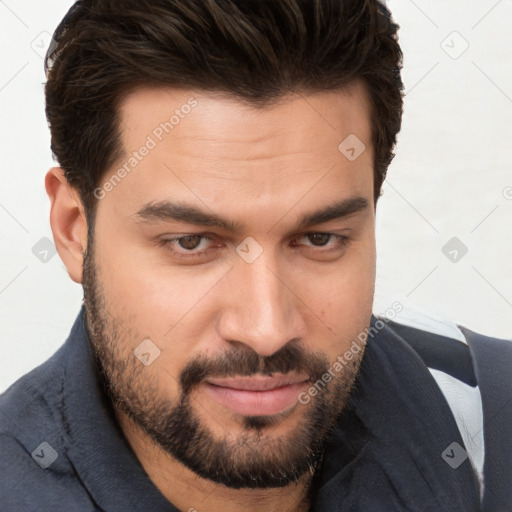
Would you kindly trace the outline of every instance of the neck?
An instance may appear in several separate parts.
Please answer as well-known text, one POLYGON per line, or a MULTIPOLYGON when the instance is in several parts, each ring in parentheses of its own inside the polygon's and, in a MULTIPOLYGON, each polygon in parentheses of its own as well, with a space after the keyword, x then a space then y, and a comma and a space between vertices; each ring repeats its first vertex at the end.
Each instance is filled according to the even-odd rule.
POLYGON ((259 511, 272 512, 307 512, 310 506, 309 489, 313 474, 309 473, 303 476, 300 481, 281 488, 257 489, 232 489, 203 478, 199 476, 184 466, 169 454, 165 452, 133 423, 124 413, 116 410, 116 416, 125 436, 136 456, 151 480, 165 498, 181 511, 194 512, 201 512, 207 510, 213 512, 255 512, 259 511))

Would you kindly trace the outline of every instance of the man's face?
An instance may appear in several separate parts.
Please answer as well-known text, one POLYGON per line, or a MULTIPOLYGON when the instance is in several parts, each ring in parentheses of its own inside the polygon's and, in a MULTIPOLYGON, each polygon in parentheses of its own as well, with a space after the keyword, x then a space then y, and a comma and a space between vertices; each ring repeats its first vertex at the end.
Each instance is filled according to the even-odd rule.
POLYGON ((121 132, 126 155, 106 173, 97 193, 98 203, 93 239, 89 243, 83 278, 88 325, 93 346, 103 366, 115 406, 170 455, 201 476, 234 488, 285 486, 314 468, 319 459, 322 443, 345 405, 363 354, 361 349, 350 361, 340 358, 370 323, 375 275, 373 162, 369 102, 361 83, 341 92, 290 96, 276 107, 259 109, 220 95, 164 89, 139 89, 121 103, 121 132), (311 216, 343 202, 352 204, 348 215, 311 216), (330 370, 330 375, 314 393, 307 391, 330 370), (204 216, 223 218, 226 225, 204 221, 204 216), (358 156, 362 146, 354 145, 354 134, 367 148, 358 156), (187 216, 186 206, 203 213, 187 216))

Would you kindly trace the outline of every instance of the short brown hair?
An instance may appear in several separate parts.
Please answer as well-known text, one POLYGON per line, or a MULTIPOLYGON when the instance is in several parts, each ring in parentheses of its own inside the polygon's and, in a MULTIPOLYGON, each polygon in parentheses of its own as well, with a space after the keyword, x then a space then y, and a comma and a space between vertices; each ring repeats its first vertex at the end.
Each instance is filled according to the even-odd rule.
POLYGON ((45 60, 46 82, 46 113, 51 132, 51 147, 70 184, 77 188, 88 214, 93 214, 96 201, 93 192, 106 172, 121 156, 122 148, 120 135, 118 106, 125 95, 138 86, 162 86, 224 92, 259 106, 270 104, 290 92, 316 92, 340 89, 360 78, 366 86, 372 103, 372 142, 374 150, 374 201, 378 199, 401 124, 403 101, 403 86, 400 75, 402 56, 397 37, 398 25, 394 23, 387 8, 377 0, 144 0, 79 0, 73 5, 57 28, 45 60))

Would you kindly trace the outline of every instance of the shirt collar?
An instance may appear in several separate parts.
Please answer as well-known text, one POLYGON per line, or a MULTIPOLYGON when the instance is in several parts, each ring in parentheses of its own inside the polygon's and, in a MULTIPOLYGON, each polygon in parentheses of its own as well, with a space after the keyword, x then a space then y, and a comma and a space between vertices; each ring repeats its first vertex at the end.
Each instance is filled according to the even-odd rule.
POLYGON ((69 443, 68 455, 80 479, 88 490, 96 504, 108 512, 123 511, 145 512, 149 510, 159 512, 179 512, 159 491, 149 478, 124 437, 98 379, 95 364, 86 329, 84 308, 82 307, 73 327, 68 340, 70 347, 64 385, 64 406, 66 414, 69 443))
POLYGON ((381 320, 372 315, 369 337, 355 387, 348 405, 326 445, 323 465, 313 479, 315 491, 312 512, 344 512, 362 510, 429 510, 457 512, 461 510, 480 511, 480 498, 477 478, 468 458, 458 468, 452 468, 441 456, 452 443, 465 446, 449 406, 427 367, 405 340, 396 334, 381 320))

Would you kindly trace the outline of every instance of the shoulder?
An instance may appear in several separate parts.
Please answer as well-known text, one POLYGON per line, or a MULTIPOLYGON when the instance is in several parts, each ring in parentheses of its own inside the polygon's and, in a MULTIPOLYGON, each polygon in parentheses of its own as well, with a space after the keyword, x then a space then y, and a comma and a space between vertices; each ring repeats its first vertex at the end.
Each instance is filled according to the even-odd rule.
POLYGON ((65 425, 61 404, 63 379, 66 367, 66 351, 63 345, 49 360, 22 377, 0 395, 0 475, 0 501, 5 512, 24 510, 62 510, 79 505, 75 510, 91 510, 80 495, 78 483, 75 479, 73 469, 66 456, 65 425))
POLYGON ((501 368, 510 369, 509 365, 512 361, 512 339, 505 339, 488 336, 474 331, 455 321, 438 318, 431 314, 405 308, 396 318, 392 320, 382 317, 388 327, 407 342, 418 354, 429 369, 443 372, 470 386, 479 386, 479 377, 488 378, 484 374, 490 365, 494 365, 494 384, 503 387, 504 392, 512 390, 509 386, 508 372, 501 375, 501 380, 496 370, 501 368))
POLYGON ((18 444, 23 445, 36 436, 54 436, 58 431, 58 408, 65 366, 62 360, 65 355, 62 347, 51 358, 19 379, 0 395, 0 433, 4 444, 10 437, 18 439, 18 444))
MULTIPOLYGON (((491 437, 488 426, 484 433, 484 426, 488 417, 494 416, 493 410, 499 408, 502 402, 509 403, 512 399, 512 385, 509 377, 512 366, 512 340, 489 337, 471 330, 454 321, 438 318, 433 314, 405 309, 392 320, 380 317, 393 332, 400 337, 419 355, 443 394, 452 412, 464 442, 467 454, 478 475, 482 493, 484 486, 484 464, 490 448, 487 439, 491 437)), ((503 427, 494 422, 496 432, 505 427, 508 420, 503 417, 503 427)))

